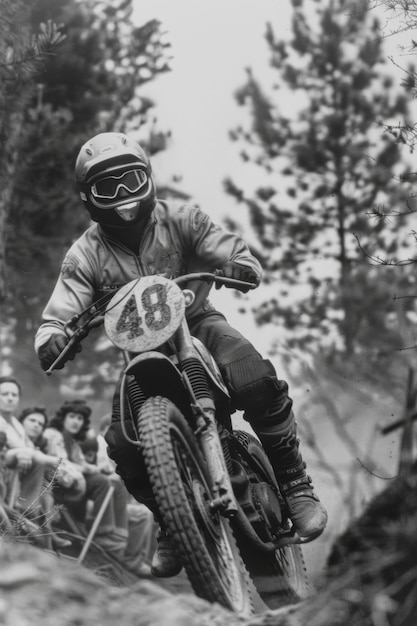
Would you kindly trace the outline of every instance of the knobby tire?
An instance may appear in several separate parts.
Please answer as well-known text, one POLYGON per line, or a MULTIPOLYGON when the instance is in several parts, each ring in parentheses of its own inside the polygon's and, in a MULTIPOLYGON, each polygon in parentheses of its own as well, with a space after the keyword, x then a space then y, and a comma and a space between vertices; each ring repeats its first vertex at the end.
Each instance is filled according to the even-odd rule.
POLYGON ((143 445, 143 453, 149 477, 160 512, 167 529, 174 541, 180 558, 192 586, 197 595, 211 602, 217 602, 241 615, 252 614, 260 599, 238 550, 229 522, 217 513, 211 517, 204 505, 209 498, 206 465, 190 426, 178 408, 168 399, 158 396, 147 399, 141 410, 138 422, 139 437, 143 445))

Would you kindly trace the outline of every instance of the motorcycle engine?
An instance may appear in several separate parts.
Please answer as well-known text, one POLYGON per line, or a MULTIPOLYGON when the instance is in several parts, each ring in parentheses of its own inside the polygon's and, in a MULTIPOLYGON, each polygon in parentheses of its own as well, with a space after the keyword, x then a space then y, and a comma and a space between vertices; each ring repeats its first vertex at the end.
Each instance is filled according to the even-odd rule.
POLYGON ((280 505, 276 494, 270 486, 266 483, 258 483, 252 486, 252 491, 254 498, 257 502, 258 506, 260 506, 265 519, 274 530, 282 523, 282 515, 280 505))

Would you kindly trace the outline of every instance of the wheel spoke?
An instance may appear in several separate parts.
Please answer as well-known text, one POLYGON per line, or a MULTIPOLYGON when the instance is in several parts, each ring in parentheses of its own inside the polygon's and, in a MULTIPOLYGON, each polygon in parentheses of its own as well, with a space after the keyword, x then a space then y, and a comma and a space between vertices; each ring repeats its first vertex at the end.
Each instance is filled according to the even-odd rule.
POLYGON ((204 537, 206 546, 214 563, 223 586, 233 598, 233 602, 241 602, 242 593, 240 575, 236 565, 234 555, 230 547, 228 535, 224 525, 228 522, 222 518, 218 512, 213 513, 207 508, 212 497, 204 475, 196 459, 189 449, 180 432, 172 431, 173 447, 187 497, 193 510, 199 513, 195 518, 204 537), (195 501, 196 488, 191 483, 197 483, 201 486, 206 500, 206 513, 201 515, 201 507, 195 501))

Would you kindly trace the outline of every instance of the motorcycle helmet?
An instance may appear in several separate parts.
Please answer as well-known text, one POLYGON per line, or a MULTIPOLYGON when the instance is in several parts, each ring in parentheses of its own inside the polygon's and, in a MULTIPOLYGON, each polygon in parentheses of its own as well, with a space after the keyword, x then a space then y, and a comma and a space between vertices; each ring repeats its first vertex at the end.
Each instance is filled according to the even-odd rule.
POLYGON ((104 226, 120 228, 127 228, 147 218, 154 208, 156 201, 156 191, 150 162, 145 152, 139 144, 123 133, 109 132, 98 134, 85 143, 80 149, 75 166, 75 181, 81 198, 93 221, 97 222, 104 226))

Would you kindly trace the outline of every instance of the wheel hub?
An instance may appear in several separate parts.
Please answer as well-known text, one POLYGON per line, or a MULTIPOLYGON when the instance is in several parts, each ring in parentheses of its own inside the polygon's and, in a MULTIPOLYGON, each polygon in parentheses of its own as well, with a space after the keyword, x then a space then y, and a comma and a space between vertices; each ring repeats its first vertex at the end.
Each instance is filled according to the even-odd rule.
POLYGON ((198 480, 194 480, 192 487, 195 502, 198 514, 206 529, 209 533, 213 540, 218 541, 220 537, 220 528, 216 519, 218 514, 217 515, 213 515, 210 509, 210 502, 209 495, 202 484, 198 480))

